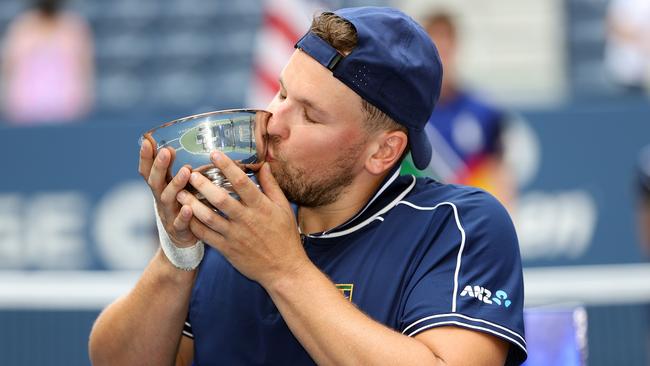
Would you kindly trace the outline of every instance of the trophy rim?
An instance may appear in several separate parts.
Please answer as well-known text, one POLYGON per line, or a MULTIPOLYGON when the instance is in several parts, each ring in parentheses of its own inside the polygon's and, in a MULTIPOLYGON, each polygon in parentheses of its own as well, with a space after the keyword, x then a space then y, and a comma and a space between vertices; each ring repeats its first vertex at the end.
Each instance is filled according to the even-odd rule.
POLYGON ((171 126, 180 123, 204 117, 211 115, 215 115, 231 113, 242 113, 251 112, 256 114, 262 112, 267 114, 272 115, 272 113, 268 111, 263 109, 247 108, 236 108, 234 109, 218 110, 206 112, 201 113, 175 119, 171 121, 166 122, 143 133, 139 141, 139 145, 143 144, 141 139, 146 138, 151 141, 151 135, 157 130, 171 126))

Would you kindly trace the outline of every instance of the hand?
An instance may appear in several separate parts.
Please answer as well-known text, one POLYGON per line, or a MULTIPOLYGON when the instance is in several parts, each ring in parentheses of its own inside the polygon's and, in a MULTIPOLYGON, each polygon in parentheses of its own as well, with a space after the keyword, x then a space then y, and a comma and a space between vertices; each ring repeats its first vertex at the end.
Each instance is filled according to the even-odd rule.
POLYGON ((159 216, 167 233, 177 247, 187 247, 195 244, 198 239, 193 235, 189 227, 192 216, 192 211, 189 206, 181 206, 176 199, 176 195, 185 187, 188 182, 190 175, 190 168, 185 166, 180 169, 176 176, 171 179, 170 169, 174 158, 174 151, 166 148, 160 149, 154 159, 154 150, 150 140, 144 139, 140 151, 139 172, 149 186, 153 194, 159 216))
POLYGON ((303 266, 311 264, 302 246, 294 215, 290 205, 274 178, 267 163, 263 165, 258 175, 264 194, 259 190, 251 179, 230 159, 221 152, 215 152, 210 156, 214 164, 232 184, 233 188, 240 197, 240 201, 235 199, 225 190, 213 184, 201 174, 192 173, 190 182, 222 215, 199 201, 190 193, 182 190, 177 196, 179 203, 190 206, 196 220, 191 220, 190 227, 194 235, 223 254, 230 263, 247 277, 258 282, 265 287, 285 276, 294 276, 303 266))

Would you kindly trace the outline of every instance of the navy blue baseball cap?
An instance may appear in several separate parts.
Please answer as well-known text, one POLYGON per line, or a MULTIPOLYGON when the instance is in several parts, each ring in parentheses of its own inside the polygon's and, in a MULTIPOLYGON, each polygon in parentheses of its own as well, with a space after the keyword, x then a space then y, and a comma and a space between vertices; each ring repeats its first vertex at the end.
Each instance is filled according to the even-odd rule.
POLYGON ((394 8, 382 7, 359 7, 336 10, 334 14, 349 21, 356 29, 358 41, 356 47, 347 55, 343 55, 323 39, 309 31, 294 45, 308 54, 325 67, 331 70, 334 76, 367 101, 407 128, 411 152, 415 166, 420 169, 426 168, 430 162, 432 151, 431 146, 424 129, 427 122, 439 97, 442 79, 442 66, 438 52, 428 34, 410 17, 394 8))

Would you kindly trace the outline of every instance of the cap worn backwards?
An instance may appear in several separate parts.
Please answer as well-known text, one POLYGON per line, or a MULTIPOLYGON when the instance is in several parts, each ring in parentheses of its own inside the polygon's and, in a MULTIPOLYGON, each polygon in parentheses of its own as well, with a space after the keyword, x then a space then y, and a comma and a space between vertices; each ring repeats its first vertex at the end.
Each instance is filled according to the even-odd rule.
POLYGON ((442 65, 436 48, 427 33, 412 19, 396 9, 384 7, 360 7, 340 9, 333 13, 351 22, 357 33, 357 45, 348 55, 343 56, 335 48, 312 32, 308 32, 296 43, 296 47, 307 53, 325 67, 332 71, 333 75, 370 103, 407 128, 412 157, 417 168, 424 169, 429 164, 431 157, 431 146, 424 130, 426 124, 439 97, 442 79, 442 65))

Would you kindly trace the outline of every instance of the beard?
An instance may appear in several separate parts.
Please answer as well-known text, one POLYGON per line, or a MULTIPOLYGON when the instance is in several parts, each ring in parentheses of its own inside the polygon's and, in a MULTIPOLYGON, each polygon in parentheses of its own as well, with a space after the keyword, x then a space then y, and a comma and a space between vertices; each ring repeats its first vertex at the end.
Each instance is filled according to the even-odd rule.
POLYGON ((278 153, 276 160, 271 165, 273 174, 280 187, 289 201, 303 207, 319 207, 335 202, 341 194, 352 182, 354 178, 354 166, 358 163, 358 159, 363 148, 363 143, 351 146, 347 150, 342 150, 335 162, 331 165, 319 170, 311 171, 292 165, 275 149, 278 153))

